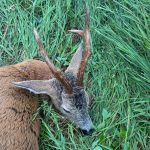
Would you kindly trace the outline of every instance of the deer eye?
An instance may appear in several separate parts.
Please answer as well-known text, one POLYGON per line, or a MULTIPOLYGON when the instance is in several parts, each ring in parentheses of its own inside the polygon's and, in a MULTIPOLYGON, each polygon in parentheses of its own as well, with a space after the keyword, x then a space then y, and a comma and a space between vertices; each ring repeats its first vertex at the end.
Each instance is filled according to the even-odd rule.
POLYGON ((64 107, 63 109, 66 113, 70 113, 70 111, 65 109, 64 107))

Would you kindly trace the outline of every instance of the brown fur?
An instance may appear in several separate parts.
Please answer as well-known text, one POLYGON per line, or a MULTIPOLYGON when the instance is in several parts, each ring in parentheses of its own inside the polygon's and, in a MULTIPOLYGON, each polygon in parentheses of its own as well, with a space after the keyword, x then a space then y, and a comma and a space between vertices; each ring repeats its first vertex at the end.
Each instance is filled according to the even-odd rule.
POLYGON ((36 60, 28 60, 30 61, 25 61, 21 63, 14 65, 3 67, 0 68, 0 150, 37 150, 38 148, 39 123, 38 119, 32 121, 33 113, 36 112, 38 106, 38 102, 33 97, 31 93, 22 89, 19 89, 13 86, 12 82, 14 81, 35 80, 46 80, 52 77, 51 72, 50 72, 46 63, 36 60))

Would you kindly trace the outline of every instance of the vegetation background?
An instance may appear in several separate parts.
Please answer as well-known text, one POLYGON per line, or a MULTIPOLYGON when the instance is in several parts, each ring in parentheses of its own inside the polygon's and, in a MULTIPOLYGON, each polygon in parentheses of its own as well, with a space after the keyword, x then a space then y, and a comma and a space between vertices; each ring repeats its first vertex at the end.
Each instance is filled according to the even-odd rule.
MULTIPOLYGON (((43 150, 53 149, 62 150, 116 150, 120 149, 127 150, 149 150, 150 146, 150 58, 150 0, 86 0, 90 9, 91 15, 90 29, 91 33, 92 53, 87 66, 85 76, 85 84, 93 102, 90 108, 90 114, 95 125, 96 129, 95 133, 91 136, 84 136, 77 131, 74 125, 62 119, 59 115, 52 107, 48 105, 47 101, 42 101, 40 109, 42 109, 45 117, 41 118, 42 122, 40 137, 40 149, 43 150)), ((40 58, 37 51, 37 46, 32 32, 34 27, 37 28, 50 57, 58 67, 66 67, 81 41, 79 37, 67 32, 68 30, 74 28, 82 29, 84 25, 84 17, 85 13, 83 0, 0 0, 0 66, 17 63, 27 59, 40 58)))

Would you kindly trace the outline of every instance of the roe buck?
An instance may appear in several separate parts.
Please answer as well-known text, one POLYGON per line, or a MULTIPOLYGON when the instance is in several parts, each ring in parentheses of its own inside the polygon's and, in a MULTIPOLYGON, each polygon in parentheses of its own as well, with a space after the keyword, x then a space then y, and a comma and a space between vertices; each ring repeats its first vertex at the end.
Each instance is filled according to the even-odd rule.
POLYGON ((85 134, 90 134, 93 130, 93 125, 88 112, 89 97, 83 86, 83 79, 84 71, 88 58, 90 54, 90 41, 88 23, 89 25, 89 11, 87 11, 85 19, 85 30, 71 30, 69 31, 77 33, 83 37, 84 43, 84 52, 82 51, 82 47, 80 46, 74 55, 68 67, 64 73, 57 71, 54 65, 49 59, 43 46, 39 36, 36 30, 34 29, 35 38, 39 47, 40 54, 45 58, 46 63, 37 60, 33 60, 25 61, 21 63, 0 68, 0 150, 26 150, 30 149, 37 150, 38 148, 39 123, 38 119, 32 120, 32 115, 36 110, 38 106, 38 102, 34 98, 30 91, 35 94, 45 94, 51 97, 52 102, 59 111, 71 121, 75 123, 85 134))

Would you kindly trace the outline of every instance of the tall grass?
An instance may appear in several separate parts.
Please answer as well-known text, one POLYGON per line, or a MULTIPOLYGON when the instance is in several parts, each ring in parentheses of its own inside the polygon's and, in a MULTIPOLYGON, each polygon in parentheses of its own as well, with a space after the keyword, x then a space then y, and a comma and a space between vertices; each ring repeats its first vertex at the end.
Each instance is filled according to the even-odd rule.
MULTIPOLYGON (((90 29, 91 33, 92 53, 85 74, 85 84, 93 102, 90 111, 91 116, 96 128, 95 133, 91 136, 83 136, 77 131, 74 125, 64 119, 45 101, 41 103, 40 109, 42 109, 45 117, 41 121, 42 123, 40 137, 40 149, 46 150, 47 149, 70 150, 74 149, 81 150, 85 150, 89 149, 98 150, 104 149, 109 150, 115 149, 134 150, 148 150, 150 147, 149 140, 150 142, 150 60, 150 0, 114 0, 110 1, 106 0, 88 0, 87 2, 90 8, 91 16, 90 29)), ((84 23, 84 16, 85 12, 83 8, 83 1, 69 0, 64 1, 58 0, 28 0, 24 1, 18 0, 0 0, 0 66, 16 63, 26 59, 35 58, 39 58, 37 51, 37 46, 32 33, 33 27, 37 28, 50 57, 58 67, 67 67, 72 56, 81 40, 81 39, 67 32, 68 29, 75 28, 83 29, 84 23)))

